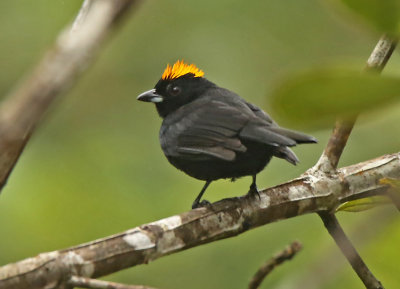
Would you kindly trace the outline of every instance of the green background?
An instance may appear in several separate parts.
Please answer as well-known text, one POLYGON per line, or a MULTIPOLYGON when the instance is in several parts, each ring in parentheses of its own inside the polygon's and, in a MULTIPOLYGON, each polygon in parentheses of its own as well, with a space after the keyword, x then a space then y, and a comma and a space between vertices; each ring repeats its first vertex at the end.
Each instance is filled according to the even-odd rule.
MULTIPOLYGON (((102 50, 96 61, 73 88, 55 102, 27 146, 0 197, 0 266, 44 252, 76 245, 188 210, 203 183, 185 175, 168 164, 159 146, 158 131, 161 121, 152 105, 137 102, 136 97, 140 92, 152 88, 160 77, 166 65, 182 58, 199 66, 210 80, 237 93, 262 107, 283 125, 302 130, 298 124, 286 122, 265 105, 269 93, 280 79, 288 73, 326 64, 348 64, 362 68, 379 37, 360 24, 339 16, 336 9, 317 0, 296 0, 240 1, 236 0, 204 1, 175 0, 171 1, 146 1, 126 19, 102 50)), ((107 280, 165 288, 244 288, 261 263, 295 239, 302 241, 304 249, 295 259, 277 269, 263 284, 262 288, 363 288, 362 284, 335 246, 316 215, 307 215, 258 228, 237 237, 202 246, 108 276, 107 280)), ((77 0, 14 0, 0 2, 0 95, 4 97, 35 64, 54 41, 59 31, 72 20, 82 2, 77 0)), ((397 212, 391 205, 367 212, 337 214, 343 226, 373 272, 387 288, 400 288, 399 266, 400 220, 397 212)), ((400 105, 393 106, 361 116, 345 150, 340 165, 348 165, 399 150, 400 138, 400 105)), ((259 187, 271 186, 298 176, 317 161, 330 134, 330 128, 314 130, 307 128, 307 132, 317 137, 320 144, 300 146, 294 150, 302 162, 295 167, 281 160, 274 160, 258 177, 259 187)), ((234 183, 222 180, 212 184, 205 195, 210 201, 245 194, 251 178, 243 178, 234 183)), ((400 58, 395 52, 384 74, 400 76, 400 58)))

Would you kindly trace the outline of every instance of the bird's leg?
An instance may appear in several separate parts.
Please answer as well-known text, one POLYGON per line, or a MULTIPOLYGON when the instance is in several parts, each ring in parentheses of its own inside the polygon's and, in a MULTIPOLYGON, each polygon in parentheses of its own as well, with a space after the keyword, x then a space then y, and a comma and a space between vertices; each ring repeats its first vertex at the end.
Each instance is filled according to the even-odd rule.
POLYGON ((259 199, 261 200, 261 199, 256 183, 256 175, 253 175, 252 178, 253 180, 249 190, 248 193, 250 195, 258 196, 259 199))
POLYGON ((203 207, 210 204, 210 202, 206 200, 204 200, 200 202, 201 198, 209 185, 210 185, 211 181, 209 180, 208 179, 199 194, 194 201, 192 205, 192 209, 199 208, 199 207, 203 207))

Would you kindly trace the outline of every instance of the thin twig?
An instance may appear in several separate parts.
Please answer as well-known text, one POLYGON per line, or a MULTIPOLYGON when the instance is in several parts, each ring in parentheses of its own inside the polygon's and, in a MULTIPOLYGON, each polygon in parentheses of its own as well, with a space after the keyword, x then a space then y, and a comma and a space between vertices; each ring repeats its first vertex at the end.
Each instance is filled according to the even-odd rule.
POLYGON ((370 289, 381 289, 385 288, 382 285, 371 272, 358 253, 342 229, 338 221, 333 213, 325 212, 318 212, 326 228, 351 265, 354 270, 367 288, 370 289))
POLYGON ((274 268, 278 266, 284 262, 292 259, 302 248, 301 242, 295 241, 282 251, 277 254, 268 260, 260 267, 251 280, 249 284, 248 289, 257 289, 261 284, 266 277, 271 273, 274 268))
POLYGON ((367 61, 365 69, 367 71, 375 71, 380 72, 384 69, 393 52, 396 47, 398 40, 397 38, 390 37, 387 35, 383 35, 379 40, 367 61))
MULTIPOLYGON (((309 258, 310 265, 307 266, 307 270, 298 270, 297 272, 293 272, 291 278, 283 278, 275 287, 275 289, 285 289, 289 288, 302 289, 317 289, 331 287, 334 281, 343 272, 343 268, 347 265, 347 260, 341 256, 338 256, 337 245, 333 242, 318 247, 318 251, 321 253, 309 258), (329 270, 325 269, 327 264, 329 264, 329 270)), ((364 215, 367 217, 361 219, 350 227, 353 242, 356 242, 358 246, 364 247, 371 244, 376 238, 376 236, 380 236, 390 225, 395 223, 398 217, 393 210, 379 209, 364 215)))
MULTIPOLYGON (((341 249, 343 253, 367 288, 383 288, 381 284, 370 271, 349 240, 334 215, 329 210, 318 213, 336 243, 341 249)), ((355 115, 353 118, 344 120, 344 119, 337 120, 332 134, 324 151, 319 160, 313 169, 329 175, 335 174, 341 156, 350 134, 354 126, 357 117, 355 115)), ((372 72, 381 72, 385 66, 393 52, 397 43, 397 39, 393 39, 384 34, 378 42, 367 61, 365 70, 372 72)))
POLYGON ((118 283, 100 280, 82 277, 76 276, 72 276, 68 282, 68 286, 69 285, 73 287, 77 287, 93 289, 154 289, 156 288, 140 285, 129 285, 118 283))
MULTIPOLYGON (((354 126, 356 120, 356 116, 349 119, 341 119, 337 120, 334 129, 326 147, 315 167, 319 170, 325 173, 332 173, 337 167, 340 158, 349 136, 354 126)), ((382 71, 396 47, 397 39, 390 38, 386 35, 383 35, 378 42, 367 61, 365 71, 376 72, 382 71)))
POLYGON ((327 145, 324 151, 316 165, 319 170, 325 173, 330 173, 334 172, 337 167, 340 158, 345 147, 349 136, 354 126, 356 119, 356 117, 343 120, 345 119, 337 119, 336 123, 327 145))

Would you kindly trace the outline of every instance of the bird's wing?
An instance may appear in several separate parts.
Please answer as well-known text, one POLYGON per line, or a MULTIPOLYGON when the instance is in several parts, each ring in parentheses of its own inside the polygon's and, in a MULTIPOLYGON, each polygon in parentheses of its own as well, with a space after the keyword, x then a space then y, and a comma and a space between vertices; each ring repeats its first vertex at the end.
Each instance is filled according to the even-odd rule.
POLYGON ((277 125, 270 116, 257 106, 251 103, 247 102, 244 103, 250 108, 250 109, 254 114, 256 117, 264 121, 272 126, 276 126, 277 125))
POLYGON ((264 122, 264 124, 251 123, 241 131, 241 137, 252 139, 252 140, 264 142, 273 140, 276 142, 272 145, 276 147, 273 151, 274 156, 286 160, 294 165, 299 162, 297 157, 289 147, 302 143, 314 143, 318 141, 313 137, 303 133, 279 127, 276 122, 273 121, 271 117, 258 107, 256 105, 246 102, 246 104, 252 111, 259 121, 264 122), (269 135, 273 132, 273 138, 269 135))
POLYGON ((248 116, 236 108, 220 101, 212 101, 207 104, 199 107, 187 114, 170 128, 171 133, 175 134, 176 145, 174 151, 181 157, 188 159, 220 159, 228 161, 233 161, 236 156, 236 152, 245 152, 246 148, 239 139, 238 135, 240 131, 245 125, 248 120, 248 116))
POLYGON ((296 146, 296 141, 288 136, 284 134, 280 133, 280 127, 273 121, 271 117, 258 107, 256 105, 246 102, 245 103, 246 107, 250 109, 252 113, 253 117, 251 117, 248 123, 242 129, 239 134, 240 138, 246 139, 276 147, 287 146, 296 146))
MULTIPOLYGON (((259 120, 265 123, 262 126, 266 128, 270 131, 295 141, 297 144, 304 143, 314 143, 318 141, 313 137, 300 132, 295 131, 280 127, 277 123, 273 121, 271 117, 256 105, 246 102, 246 105, 251 109, 258 120, 259 120)), ((289 143, 288 146, 292 146, 289 143)))
POLYGON ((244 103, 228 103, 223 101, 213 100, 206 104, 196 108, 188 113, 171 127, 171 132, 175 134, 174 138, 176 142, 172 154, 183 158, 196 160, 215 158, 229 161, 233 161, 236 157, 236 152, 244 152, 248 149, 243 145, 242 141, 253 141, 276 147, 288 146, 292 146, 296 145, 296 141, 274 130, 279 126, 273 125, 273 121, 266 121, 270 118, 261 110, 257 113, 263 113, 268 119, 258 117, 254 110, 250 108, 244 103))

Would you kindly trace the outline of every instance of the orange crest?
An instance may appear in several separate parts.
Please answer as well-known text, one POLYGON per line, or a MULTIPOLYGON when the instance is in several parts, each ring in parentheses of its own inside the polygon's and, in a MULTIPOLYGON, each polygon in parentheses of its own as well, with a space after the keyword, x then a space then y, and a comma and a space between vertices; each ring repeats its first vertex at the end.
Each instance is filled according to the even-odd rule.
POLYGON ((187 74, 190 73, 194 75, 194 77, 202 77, 204 76, 204 72, 198 68, 193 64, 188 65, 182 60, 178 60, 172 67, 168 64, 166 69, 165 70, 162 75, 162 79, 165 80, 172 80, 187 74))

